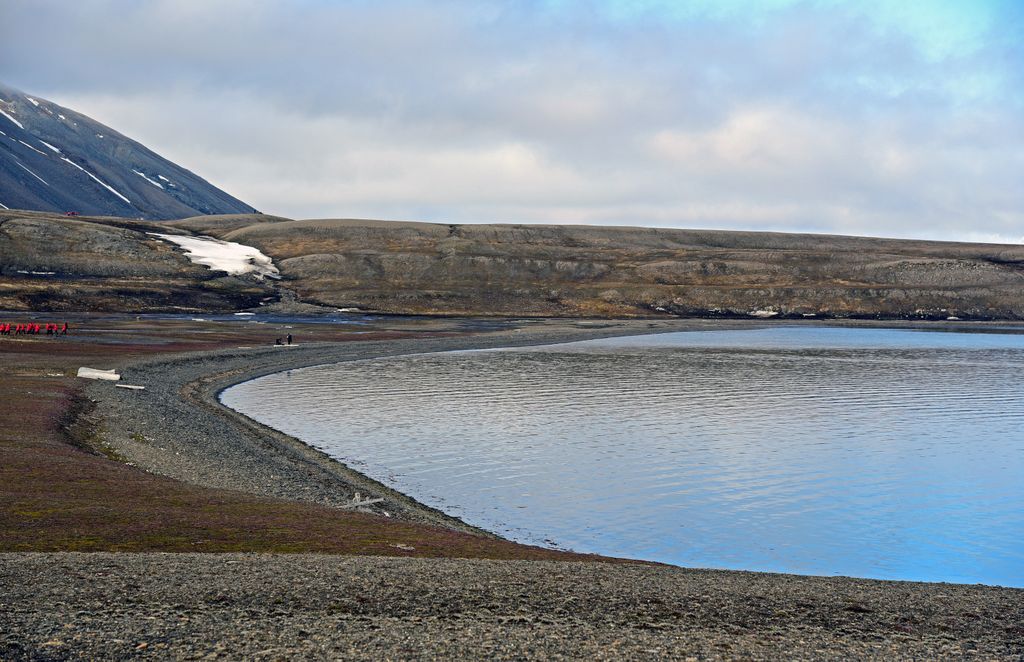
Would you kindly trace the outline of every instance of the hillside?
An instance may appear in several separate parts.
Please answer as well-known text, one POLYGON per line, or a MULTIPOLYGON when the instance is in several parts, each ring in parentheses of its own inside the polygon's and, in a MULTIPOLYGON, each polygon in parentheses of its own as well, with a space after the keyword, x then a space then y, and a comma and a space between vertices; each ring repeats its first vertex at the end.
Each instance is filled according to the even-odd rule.
POLYGON ((1024 319, 1024 246, 919 241, 816 235, 609 227, 518 225, 456 225, 345 219, 297 220, 258 214, 203 216, 163 223, 106 218, 68 219, 57 215, 0 210, 0 309, 223 310, 283 299, 330 307, 392 313, 527 316, 847 317, 901 319, 1024 319), (259 249, 273 260, 283 280, 265 283, 248 276, 232 276, 191 263, 180 250, 146 232, 208 235, 259 249))
POLYGON ((0 84, 0 209, 23 209, 151 219, 168 219, 200 214, 221 214, 253 211, 252 207, 234 198, 193 173, 161 157, 137 142, 86 116, 38 97, 31 96, 0 84))
POLYGON ((612 227, 520 225, 456 225, 358 220, 273 220, 250 216, 254 223, 245 226, 243 217, 189 219, 171 224, 257 247, 275 259, 286 281, 305 300, 329 305, 392 312, 463 314, 619 316, 642 315, 930 318, 1018 319, 1024 317, 1024 246, 920 241, 817 235, 612 227))
POLYGON ((152 236, 150 232, 175 233, 181 232, 148 222, 114 218, 89 217, 69 218, 44 212, 0 211, 0 310, 74 311, 171 312, 230 311, 253 306, 276 295, 270 284, 252 277, 228 275, 193 263, 171 243, 152 236))

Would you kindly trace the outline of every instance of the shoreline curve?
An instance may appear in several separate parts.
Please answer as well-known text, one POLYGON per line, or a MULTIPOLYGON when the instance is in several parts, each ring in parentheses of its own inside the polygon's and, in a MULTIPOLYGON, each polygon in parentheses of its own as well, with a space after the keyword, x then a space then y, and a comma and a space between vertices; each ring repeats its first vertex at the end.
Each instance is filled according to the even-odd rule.
POLYGON ((267 375, 319 365, 438 352, 535 346, 611 337, 684 331, 762 328, 766 326, 846 326, 936 330, 986 331, 987 324, 905 323, 852 321, 847 322, 679 319, 662 321, 640 320, 548 320, 539 324, 535 321, 506 329, 437 334, 399 339, 330 342, 202 352, 145 359, 125 364, 121 369, 126 381, 148 385, 146 391, 132 392, 98 383, 88 385, 85 392, 95 404, 94 414, 105 422, 104 440, 123 459, 146 470, 192 484, 358 511, 504 540, 502 535, 467 523, 380 482, 295 437, 261 423, 223 404, 218 396, 229 387, 267 375), (360 501, 383 500, 363 507, 360 501), (137 443, 138 435, 148 437, 146 443, 137 443))
MULTIPOLYGON (((98 384, 87 385, 86 394, 96 405, 92 415, 104 421, 104 442, 125 461, 148 471, 193 484, 343 508, 353 508, 403 520, 431 524, 493 538, 502 536, 473 526, 372 479, 301 440, 251 419, 219 402, 219 394, 229 387, 266 375, 319 365, 421 353, 543 345, 606 337, 725 327, 721 321, 688 320, 660 322, 630 320, 600 322, 563 320, 499 331, 402 339, 300 344, 286 348, 272 347, 223 350, 144 359, 119 367, 126 382, 146 385, 146 390, 133 392, 98 384), (356 494, 361 499, 384 499, 367 507, 356 506, 356 494)), ((732 328, 750 328, 764 323, 725 324, 732 328)))

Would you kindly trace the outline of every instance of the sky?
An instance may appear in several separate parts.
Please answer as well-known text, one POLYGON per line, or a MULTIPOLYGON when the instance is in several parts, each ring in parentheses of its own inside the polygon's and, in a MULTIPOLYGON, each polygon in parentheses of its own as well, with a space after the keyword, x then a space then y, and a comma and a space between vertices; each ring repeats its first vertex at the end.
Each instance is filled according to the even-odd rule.
POLYGON ((360 1, 156 0, 4 0, 0 6, 0 81, 89 115, 151 148, 264 212, 299 218, 351 217, 456 222, 579 223, 809 232, 1024 243, 1024 0, 679 0, 360 1))

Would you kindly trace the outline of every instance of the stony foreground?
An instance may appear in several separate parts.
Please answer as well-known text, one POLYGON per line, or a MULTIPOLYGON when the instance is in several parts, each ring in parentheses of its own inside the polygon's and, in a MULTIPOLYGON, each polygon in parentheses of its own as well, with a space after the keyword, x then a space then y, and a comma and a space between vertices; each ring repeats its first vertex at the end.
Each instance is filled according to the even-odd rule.
POLYGON ((1024 591, 989 587, 801 577, 769 574, 686 570, 668 567, 567 562, 410 559, 306 555, 114 554, 0 554, 0 660, 150 657, 178 659, 326 659, 675 659, 700 658, 789 659, 937 659, 941 658, 1020 659, 1024 654, 1024 591))

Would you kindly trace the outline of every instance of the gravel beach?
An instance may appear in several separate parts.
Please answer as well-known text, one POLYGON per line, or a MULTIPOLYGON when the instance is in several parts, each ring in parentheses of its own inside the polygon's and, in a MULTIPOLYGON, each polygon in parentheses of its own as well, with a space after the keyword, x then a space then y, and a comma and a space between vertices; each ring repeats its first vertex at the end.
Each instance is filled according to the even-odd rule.
POLYGON ((166 659, 649 659, 1020 659, 1024 651, 1024 591, 954 585, 887 582, 610 564, 282 555, 123 554, 0 554, 0 659, 117 659, 139 657, 166 659))
MULTIPOLYGON (((107 553, 0 553, 0 660, 156 657, 178 659, 283 659, 297 657, 359 659, 835 659, 858 658, 893 659, 1024 659, 1024 590, 977 586, 894 582, 684 569, 646 564, 393 558, 304 555, 107 553)), ((292 347, 249 347, 146 359, 119 366, 125 384, 145 385, 145 391, 119 389, 106 382, 89 385, 91 435, 105 452, 146 470, 197 485, 370 512, 393 518, 488 535, 380 485, 292 438, 255 423, 219 405, 215 396, 226 386, 264 374, 310 365, 422 352, 549 343, 624 334, 752 324, 699 321, 565 321, 487 326, 472 335, 446 330, 416 338, 379 341, 300 344, 292 347), (355 494, 382 502, 359 507, 355 494)))

